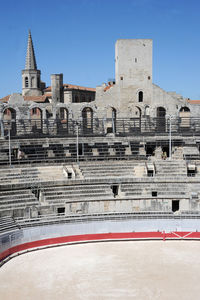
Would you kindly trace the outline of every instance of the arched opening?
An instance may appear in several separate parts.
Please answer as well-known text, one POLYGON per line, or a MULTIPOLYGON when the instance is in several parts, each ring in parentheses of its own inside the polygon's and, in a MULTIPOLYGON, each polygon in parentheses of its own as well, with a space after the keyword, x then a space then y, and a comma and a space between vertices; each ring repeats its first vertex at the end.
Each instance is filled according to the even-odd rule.
POLYGON ((138 96, 138 102, 143 102, 143 92, 141 91, 139 91, 138 96))
POLYGON ((107 110, 107 133, 116 133, 116 123, 117 113, 115 108, 111 107, 107 110))
POLYGON ((36 107, 35 107, 30 110, 31 124, 31 132, 35 134, 40 133, 42 133, 43 130, 42 129, 43 125, 42 127, 42 110, 40 108, 36 107))
POLYGON ((188 129, 190 126, 190 116, 191 118, 190 110, 189 108, 185 106, 186 107, 182 107, 179 112, 180 122, 180 129, 183 130, 188 130, 188 129))
POLYGON ((16 135, 16 111, 12 108, 6 108, 4 111, 3 116, 4 130, 5 130, 4 134, 7 135, 10 130, 10 132, 11 137, 16 135))
POLYGON ((93 110, 89 107, 87 107, 83 109, 82 114, 82 119, 83 133, 85 134, 94 132, 93 131, 93 110))
POLYGON ((62 107, 60 107, 57 113, 57 129, 58 133, 67 133, 68 131, 68 110, 66 108, 62 107))
POLYGON ((166 116, 166 112, 165 108, 161 107, 158 107, 157 110, 157 120, 156 125, 158 133, 159 132, 165 132, 166 125, 166 121, 165 118, 166 116))
POLYGON ((133 112, 132 116, 130 120, 130 127, 129 131, 132 132, 140 132, 141 130, 141 115, 142 113, 140 107, 135 106, 133 112))
POLYGON ((28 77, 25 77, 25 88, 28 88, 29 86, 29 82, 28 77))

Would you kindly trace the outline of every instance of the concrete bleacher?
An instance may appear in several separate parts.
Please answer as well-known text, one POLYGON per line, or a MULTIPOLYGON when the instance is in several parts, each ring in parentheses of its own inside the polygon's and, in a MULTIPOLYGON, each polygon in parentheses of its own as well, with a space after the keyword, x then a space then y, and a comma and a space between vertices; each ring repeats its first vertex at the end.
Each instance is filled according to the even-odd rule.
POLYGON ((116 161, 88 162, 81 162, 79 166, 82 173, 85 179, 87 179, 96 178, 96 179, 108 177, 111 178, 127 178, 140 177, 145 176, 145 164, 142 162, 139 163, 135 161, 116 161))
POLYGON ((113 194, 110 185, 106 184, 95 184, 91 185, 83 185, 59 186, 47 187, 43 188, 42 193, 42 195, 43 201, 53 205, 70 202, 93 200, 93 201, 97 200, 108 199, 113 199, 113 194))
POLYGON ((162 183, 158 182, 157 184, 155 183, 122 183, 121 186, 121 191, 125 197, 131 198, 132 199, 137 198, 135 199, 141 198, 139 199, 152 198, 163 198, 167 199, 172 198, 187 198, 188 196, 187 186, 183 183, 175 183, 171 182, 167 183, 162 183))
POLYGON ((24 210, 28 207, 39 205, 39 202, 37 198, 33 192, 29 189, 25 189, 23 190, 13 190, 1 191, 0 194, 0 216, 8 216, 19 215, 23 215, 24 210))
POLYGON ((154 164, 155 164, 155 166, 156 176, 163 177, 185 177, 187 176, 187 169, 186 162, 183 160, 172 160, 166 159, 168 160, 156 160, 154 164))

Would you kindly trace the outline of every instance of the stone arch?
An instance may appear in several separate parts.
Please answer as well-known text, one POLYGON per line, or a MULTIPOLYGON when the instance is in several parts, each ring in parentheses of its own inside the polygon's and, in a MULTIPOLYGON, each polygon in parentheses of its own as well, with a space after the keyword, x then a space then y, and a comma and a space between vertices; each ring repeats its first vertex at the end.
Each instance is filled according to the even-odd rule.
POLYGON ((59 107, 58 106, 56 115, 57 123, 57 129, 58 133, 66 133, 68 132, 69 116, 69 112, 67 108, 65 107, 59 107))
POLYGON ((111 106, 107 108, 107 120, 106 129, 107 133, 116 133, 116 125, 117 115, 117 111, 113 106, 112 108, 111 106))
POLYGON ((84 109, 83 107, 82 114, 82 123, 83 133, 92 133, 93 131, 93 109, 90 107, 85 107, 84 109))
POLYGON ((17 129, 16 126, 16 110, 14 108, 10 107, 6 107, 3 112, 4 131, 5 136, 10 130, 10 135, 13 136, 17 135, 16 134, 17 129))
POLYGON ((31 129, 31 132, 35 134, 40 133, 44 132, 43 131, 43 113, 41 108, 37 106, 35 106, 31 108, 30 111, 31 129))
POLYGON ((157 131, 161 132, 165 131, 166 125, 166 109, 163 107, 157 107, 157 111, 156 114, 157 118, 156 121, 156 125, 157 131))
POLYGON ((182 129, 186 129, 187 127, 187 130, 190 126, 190 120, 191 114, 190 109, 186 106, 182 107, 181 107, 179 111, 180 123, 180 128, 182 129))

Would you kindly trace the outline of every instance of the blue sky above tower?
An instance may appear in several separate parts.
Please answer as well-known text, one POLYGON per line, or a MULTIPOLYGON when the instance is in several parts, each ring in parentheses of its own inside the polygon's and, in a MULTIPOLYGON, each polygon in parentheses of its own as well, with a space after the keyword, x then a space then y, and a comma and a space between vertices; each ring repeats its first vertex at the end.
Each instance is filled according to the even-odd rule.
POLYGON ((25 64, 28 30, 31 30, 38 68, 42 73, 41 79, 50 85, 50 73, 64 73, 64 82, 83 86, 94 87, 114 77, 114 46, 117 39, 128 38, 153 38, 153 82, 168 91, 174 91, 192 99, 200 99, 200 61, 199 57, 200 49, 199 31, 200 23, 199 13, 200 9, 200 1, 196 0, 114 0, 60 0, 56 1, 48 0, 23 1, 8 0, 0 2, 0 38, 1 42, 0 51, 0 97, 16 92, 21 92, 21 70, 25 68, 25 64))

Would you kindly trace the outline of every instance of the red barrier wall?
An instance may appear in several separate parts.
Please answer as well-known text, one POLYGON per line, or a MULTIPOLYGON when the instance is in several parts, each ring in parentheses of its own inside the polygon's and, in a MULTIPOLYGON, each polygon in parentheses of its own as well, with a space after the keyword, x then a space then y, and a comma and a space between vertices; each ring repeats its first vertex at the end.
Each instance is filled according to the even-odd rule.
POLYGON ((200 239, 200 232, 173 232, 169 233, 163 232, 128 232, 124 233, 109 233, 93 234, 77 235, 67 236, 61 237, 51 238, 29 242, 12 247, 0 253, 0 260, 2 260, 9 256, 9 255, 33 248, 34 248, 66 243, 76 243, 96 241, 119 240, 153 240, 153 239, 166 241, 164 240, 169 239, 171 240, 176 239, 182 239, 187 240, 196 239, 200 239))

